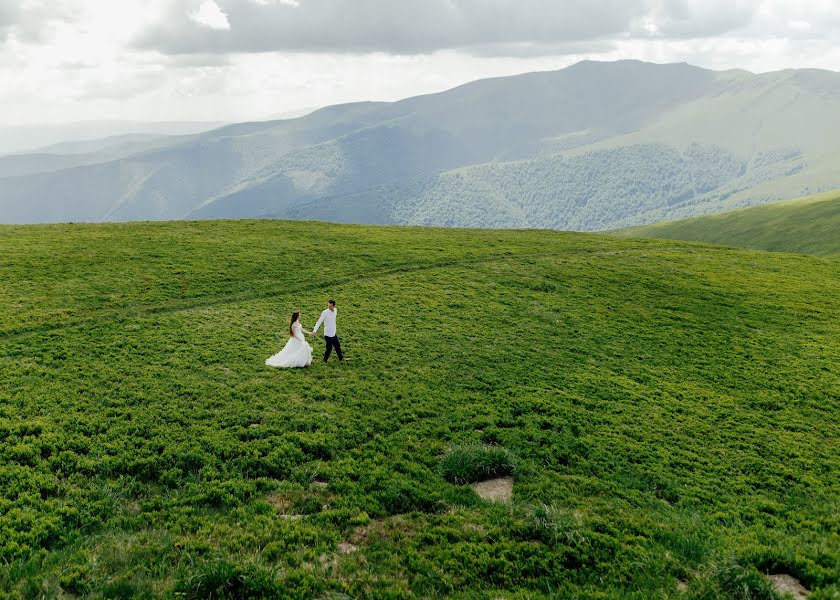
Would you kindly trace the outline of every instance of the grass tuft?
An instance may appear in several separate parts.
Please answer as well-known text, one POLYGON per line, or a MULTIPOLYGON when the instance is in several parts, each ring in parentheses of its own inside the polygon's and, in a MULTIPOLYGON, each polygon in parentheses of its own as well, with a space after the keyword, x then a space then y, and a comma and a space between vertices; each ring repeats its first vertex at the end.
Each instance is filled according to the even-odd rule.
POLYGON ((181 579, 176 585, 176 594, 188 600, 198 600, 207 598, 230 599, 263 598, 280 597, 282 590, 272 572, 268 569, 254 564, 240 565, 223 558, 215 557, 201 562, 194 567, 189 576, 181 579))
POLYGON ((778 600, 778 596, 774 591, 770 582, 753 566, 743 564, 732 558, 725 560, 714 566, 712 573, 719 590, 725 597, 734 600, 778 600))
POLYGON ((516 469, 517 459, 509 450, 501 447, 482 444, 465 444, 450 448, 441 461, 441 470, 443 477, 452 483, 461 485, 498 477, 513 475, 516 469))

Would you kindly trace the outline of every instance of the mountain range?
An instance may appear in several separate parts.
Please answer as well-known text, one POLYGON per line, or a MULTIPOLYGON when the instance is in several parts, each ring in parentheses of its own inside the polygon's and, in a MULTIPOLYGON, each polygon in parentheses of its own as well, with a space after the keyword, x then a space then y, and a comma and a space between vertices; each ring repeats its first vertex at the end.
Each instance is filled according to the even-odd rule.
POLYGON ((70 154, 45 153, 0 157, 0 222, 117 221, 265 217, 377 224, 606 230, 723 211, 840 188, 840 73, 815 70, 790 70, 758 75, 742 71, 712 71, 684 64, 659 65, 634 61, 603 63, 586 61, 562 70, 475 81, 444 92, 392 102, 365 102, 324 107, 300 118, 235 124, 196 134, 151 138, 135 137, 70 154))
POLYGON ((62 154, 75 153, 108 144, 121 137, 146 137, 182 135, 194 134, 211 130, 226 124, 225 122, 179 121, 125 121, 90 120, 58 124, 51 123, 20 125, 0 125, 0 156, 12 154, 40 154, 47 153, 62 154))

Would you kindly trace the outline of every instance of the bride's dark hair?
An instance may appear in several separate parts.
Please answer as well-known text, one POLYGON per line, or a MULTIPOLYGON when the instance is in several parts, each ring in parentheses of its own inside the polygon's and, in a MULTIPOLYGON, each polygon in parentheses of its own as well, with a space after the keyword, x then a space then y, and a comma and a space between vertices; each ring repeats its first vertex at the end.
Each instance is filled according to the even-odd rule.
POLYGON ((296 311, 292 313, 291 319, 289 327, 289 332, 291 337, 294 337, 293 324, 298 320, 300 313, 296 311))

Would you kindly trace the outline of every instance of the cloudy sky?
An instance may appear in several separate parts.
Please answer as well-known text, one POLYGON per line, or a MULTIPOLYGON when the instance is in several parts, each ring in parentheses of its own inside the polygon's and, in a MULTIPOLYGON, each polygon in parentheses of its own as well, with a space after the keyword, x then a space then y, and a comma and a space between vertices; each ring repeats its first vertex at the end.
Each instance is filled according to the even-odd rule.
POLYGON ((840 0, 422 0, 0 0, 0 125, 54 123, 93 119, 165 120, 255 120, 304 108, 363 99, 390 100, 445 89, 473 79, 537 70, 558 69, 583 59, 612 60, 630 57, 657 62, 686 62, 715 69, 744 68, 756 73, 800 66, 840 70, 840 0))

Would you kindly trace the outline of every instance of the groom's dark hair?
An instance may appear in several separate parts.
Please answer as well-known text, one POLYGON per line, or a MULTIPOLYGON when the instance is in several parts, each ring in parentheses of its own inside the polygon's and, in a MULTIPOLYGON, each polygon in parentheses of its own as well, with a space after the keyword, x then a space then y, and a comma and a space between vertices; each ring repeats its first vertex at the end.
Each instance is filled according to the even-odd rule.
POLYGON ((335 306, 336 303, 335 300, 331 299, 329 301, 328 299, 328 304, 335 306))

